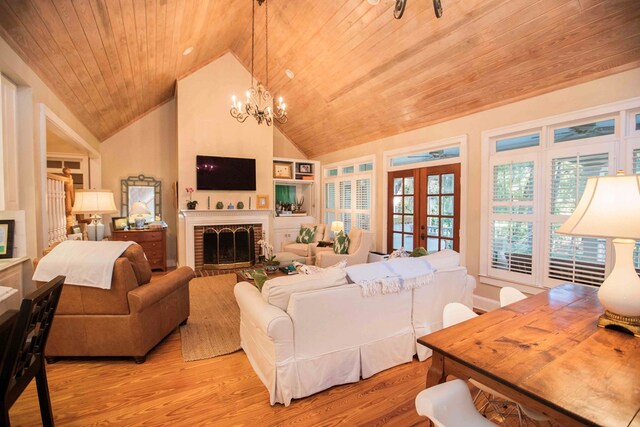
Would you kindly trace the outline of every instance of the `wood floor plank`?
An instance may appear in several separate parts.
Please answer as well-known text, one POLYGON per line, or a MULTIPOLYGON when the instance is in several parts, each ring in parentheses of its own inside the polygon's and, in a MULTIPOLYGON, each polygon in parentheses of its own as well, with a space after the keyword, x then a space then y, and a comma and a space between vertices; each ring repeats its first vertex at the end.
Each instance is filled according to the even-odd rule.
MULTIPOLYGON (((294 400, 289 407, 270 405, 267 391, 252 369, 245 354, 241 351, 225 356, 193 362, 182 361, 180 336, 177 329, 149 354, 146 363, 137 366, 131 359, 65 359, 47 367, 53 410, 57 426, 120 425, 125 426, 200 425, 224 426, 235 425, 287 426, 332 425, 415 425, 426 421, 415 412, 414 398, 424 387, 430 360, 423 362, 414 361, 388 370, 354 384, 338 386, 304 399, 294 400)), ((13 426, 38 426, 40 422, 35 384, 32 383, 12 408, 10 414, 13 426)))

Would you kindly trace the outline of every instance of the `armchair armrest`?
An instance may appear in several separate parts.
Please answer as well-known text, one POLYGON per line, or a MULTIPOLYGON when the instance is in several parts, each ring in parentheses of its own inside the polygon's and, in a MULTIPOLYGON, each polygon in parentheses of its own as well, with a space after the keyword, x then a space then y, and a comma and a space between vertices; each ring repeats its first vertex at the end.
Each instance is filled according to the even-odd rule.
POLYGON ((181 267, 166 275, 153 280, 149 283, 132 290, 127 295, 129 305, 132 312, 140 312, 159 301, 176 290, 184 286, 188 286, 189 281, 195 276, 193 270, 189 267, 181 267))
POLYGON ((335 254, 332 249, 325 251, 318 251, 316 254, 316 266, 324 268, 334 265, 344 259, 349 260, 350 254, 335 254))
POLYGON ((234 286, 234 293, 241 312, 241 317, 245 319, 262 332, 273 340, 282 343, 289 343, 293 344, 293 325, 290 316, 279 308, 270 304, 263 299, 261 294, 256 287, 246 282, 240 282, 234 286))

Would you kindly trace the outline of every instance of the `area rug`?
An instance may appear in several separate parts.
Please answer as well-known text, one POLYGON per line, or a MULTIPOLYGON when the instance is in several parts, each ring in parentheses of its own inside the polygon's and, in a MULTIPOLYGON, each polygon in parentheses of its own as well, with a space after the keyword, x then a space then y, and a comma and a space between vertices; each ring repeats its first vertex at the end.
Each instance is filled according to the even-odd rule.
POLYGON ((240 325, 240 312, 233 291, 236 281, 236 274, 228 274, 215 276, 198 278, 193 279, 189 284, 190 304, 190 316, 186 325, 180 327, 183 359, 187 361, 192 361, 210 358, 235 352, 241 348, 239 331, 240 325))

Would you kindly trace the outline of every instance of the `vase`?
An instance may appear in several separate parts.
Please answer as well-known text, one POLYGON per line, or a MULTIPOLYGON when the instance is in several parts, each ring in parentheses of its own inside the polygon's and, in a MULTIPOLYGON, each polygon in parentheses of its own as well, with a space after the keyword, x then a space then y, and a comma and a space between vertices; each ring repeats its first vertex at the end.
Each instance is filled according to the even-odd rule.
POLYGON ((278 261, 273 261, 275 262, 265 263, 264 265, 264 269, 266 273, 274 273, 278 268, 280 264, 278 261))
POLYGON ((195 210, 196 209, 197 201, 188 201, 187 204, 187 209, 191 210, 195 210))

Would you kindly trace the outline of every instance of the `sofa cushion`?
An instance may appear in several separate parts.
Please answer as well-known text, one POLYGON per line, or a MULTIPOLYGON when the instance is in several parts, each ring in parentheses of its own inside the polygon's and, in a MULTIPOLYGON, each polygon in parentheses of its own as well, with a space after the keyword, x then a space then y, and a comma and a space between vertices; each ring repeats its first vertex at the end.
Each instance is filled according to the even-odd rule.
POLYGON ((139 244, 131 244, 121 256, 126 257, 130 262, 135 274, 139 286, 150 282, 152 274, 152 271, 142 248, 139 244))
POLYGON ((429 262, 436 271, 441 270, 456 268, 460 265, 460 258, 459 253, 450 249, 447 249, 427 255, 424 259, 428 260, 429 262))
POLYGON ((296 239, 296 243, 302 243, 306 244, 314 242, 314 238, 316 233, 317 226, 309 227, 304 227, 304 226, 300 228, 299 233, 296 239))
POLYGON ((339 254, 347 254, 349 249, 350 241, 349 236, 342 231, 340 231, 335 234, 333 249, 334 253, 339 254))
POLYGON ((262 289, 262 296, 265 301, 286 311, 289 301, 291 295, 295 293, 313 290, 328 288, 347 284, 346 275, 345 270, 338 268, 328 268, 317 274, 309 275, 301 274, 277 277, 266 281, 262 289))

